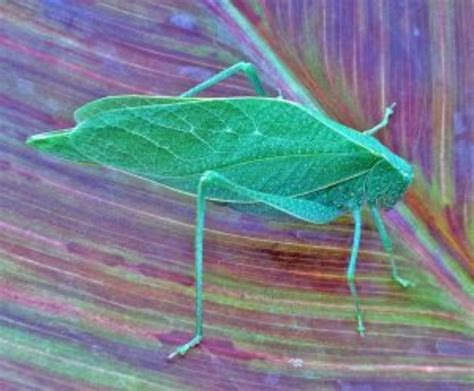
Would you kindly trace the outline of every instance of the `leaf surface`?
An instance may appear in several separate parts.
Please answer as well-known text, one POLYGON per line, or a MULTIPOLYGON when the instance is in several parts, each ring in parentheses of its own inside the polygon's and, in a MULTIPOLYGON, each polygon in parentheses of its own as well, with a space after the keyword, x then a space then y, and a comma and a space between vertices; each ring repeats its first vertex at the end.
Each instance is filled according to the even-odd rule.
MULTIPOLYGON (((110 389, 167 390, 472 390, 473 378, 473 179, 472 59, 474 4, 470 1, 396 1, 258 0, 211 1, 167 0, 135 2, 116 0, 70 2, 69 0, 0 2, 0 382, 4 389, 99 390, 110 389), (165 356, 190 337, 193 324, 193 249, 194 203, 191 198, 118 171, 69 163, 24 147, 25 137, 54 129, 74 129, 72 112, 86 103, 110 95, 138 94, 177 96, 218 71, 243 59, 254 63, 263 76, 269 94, 318 108, 353 129, 367 129, 380 120, 384 107, 396 101, 397 107, 388 129, 379 132, 378 140, 416 167, 415 182, 403 202, 384 214, 401 274, 418 284, 414 289, 402 290, 390 278, 389 260, 365 214, 356 282, 368 331, 364 339, 357 336, 351 299, 345 276, 353 230, 352 220, 342 218, 331 224, 317 225, 240 213, 228 207, 208 204, 205 250, 205 342, 184 360, 168 363, 165 356)), ((248 96, 254 93, 243 76, 237 76, 205 92, 203 96, 248 96)))

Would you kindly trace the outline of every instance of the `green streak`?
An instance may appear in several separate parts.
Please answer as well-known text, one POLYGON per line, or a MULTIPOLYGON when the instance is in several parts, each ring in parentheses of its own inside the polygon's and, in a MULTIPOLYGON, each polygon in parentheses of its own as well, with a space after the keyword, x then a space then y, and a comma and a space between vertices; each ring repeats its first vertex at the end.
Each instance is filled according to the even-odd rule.
POLYGON ((430 234, 426 226, 418 219, 413 214, 403 202, 400 202, 397 206, 397 208, 405 220, 414 228, 413 231, 420 243, 422 243, 425 249, 432 255, 434 259, 442 259, 445 270, 449 272, 449 277, 455 280, 458 285, 457 294, 452 296, 456 301, 464 307, 466 303, 471 302, 474 295, 474 285, 471 279, 457 262, 440 246, 435 241, 430 234), (459 298, 462 298, 463 303, 460 303, 459 298))
POLYGON ((181 386, 163 377, 150 376, 143 371, 138 371, 122 363, 92 354, 89 348, 84 348, 73 346, 69 343, 64 343, 60 341, 43 337, 38 337, 17 328, 0 327, 0 358, 17 361, 44 370, 73 381, 98 386, 115 388, 120 383, 124 389, 156 390, 163 389, 176 389, 181 386))

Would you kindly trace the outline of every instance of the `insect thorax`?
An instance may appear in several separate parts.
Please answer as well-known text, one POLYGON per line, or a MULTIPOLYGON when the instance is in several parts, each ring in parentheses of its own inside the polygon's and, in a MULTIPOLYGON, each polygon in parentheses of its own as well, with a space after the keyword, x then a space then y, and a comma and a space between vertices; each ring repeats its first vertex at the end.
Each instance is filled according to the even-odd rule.
POLYGON ((413 172, 411 166, 402 159, 394 155, 397 159, 397 167, 391 162, 384 160, 375 167, 371 171, 366 184, 366 202, 371 206, 386 208, 390 208, 394 206, 397 201, 400 200, 408 188, 413 178, 413 172))
POLYGON ((366 204, 373 206, 385 208, 391 208, 403 195, 411 182, 413 176, 411 168, 407 162, 405 167, 395 167, 389 162, 383 159, 378 163, 366 174, 338 184, 308 194, 303 198, 339 209, 347 211, 366 204))

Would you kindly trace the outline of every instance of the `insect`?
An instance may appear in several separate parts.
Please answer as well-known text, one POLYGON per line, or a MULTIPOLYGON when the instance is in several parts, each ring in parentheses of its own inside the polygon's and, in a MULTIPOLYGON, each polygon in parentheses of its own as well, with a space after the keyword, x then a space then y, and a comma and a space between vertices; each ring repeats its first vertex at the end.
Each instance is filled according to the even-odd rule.
POLYGON ((74 114, 77 124, 73 129, 37 134, 28 138, 27 144, 42 151, 73 161, 114 167, 196 197, 195 255, 195 331, 191 340, 177 348, 169 357, 184 355, 203 339, 203 246, 206 200, 240 204, 249 210, 272 208, 308 222, 318 224, 328 223, 345 213, 352 213, 354 221, 353 242, 346 277, 353 298, 358 332, 363 335, 365 330, 357 292, 354 282, 361 234, 361 207, 368 205, 385 250, 389 255, 392 277, 403 287, 411 286, 411 282, 399 276, 393 255, 391 241, 385 228, 379 210, 392 207, 403 195, 413 179, 413 170, 407 162, 383 146, 373 135, 387 125, 394 105, 386 108, 383 119, 372 128, 362 132, 354 130, 299 104, 284 99, 267 97, 254 65, 242 62, 224 70, 177 97, 125 95, 108 97, 91 102, 79 108, 74 114), (196 94, 239 72, 243 72, 252 84, 258 97, 196 98, 196 94))

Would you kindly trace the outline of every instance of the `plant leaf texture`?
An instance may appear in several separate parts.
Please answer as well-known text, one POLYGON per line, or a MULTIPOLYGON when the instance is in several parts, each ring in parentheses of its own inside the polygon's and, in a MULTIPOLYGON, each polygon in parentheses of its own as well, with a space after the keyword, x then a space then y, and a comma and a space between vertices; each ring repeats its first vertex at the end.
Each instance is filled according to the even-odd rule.
MULTIPOLYGON (((390 391, 472 391, 474 384, 474 290, 474 158, 473 73, 474 3, 469 0, 424 1, 270 0, 172 0, 136 1, 114 0, 0 1, 0 390, 97 391, 107 390, 390 391), (269 94, 324 113, 355 130, 368 129, 380 120, 384 109, 394 101, 397 105, 388 127, 375 135, 382 144, 415 167, 414 183, 395 207, 383 213, 401 275, 416 283, 416 288, 402 289, 391 280, 389 258, 368 215, 364 214, 356 281, 367 331, 361 339, 354 328, 354 311, 345 276, 354 229, 352 219, 343 217, 324 225, 249 214, 250 204, 207 203, 205 251, 205 341, 182 361, 166 362, 167 354, 190 338, 194 320, 193 237, 195 222, 195 199, 147 180, 96 164, 64 143, 63 157, 89 163, 85 166, 33 150, 23 143, 28 136, 57 129, 74 129, 108 108, 124 108, 106 96, 128 95, 174 97, 240 60, 255 64, 269 94), (71 114, 80 106, 75 122, 71 114)), ((238 74, 198 96, 224 98, 255 95, 246 78, 238 74)), ((126 106, 143 106, 135 97, 127 99, 126 106)))

